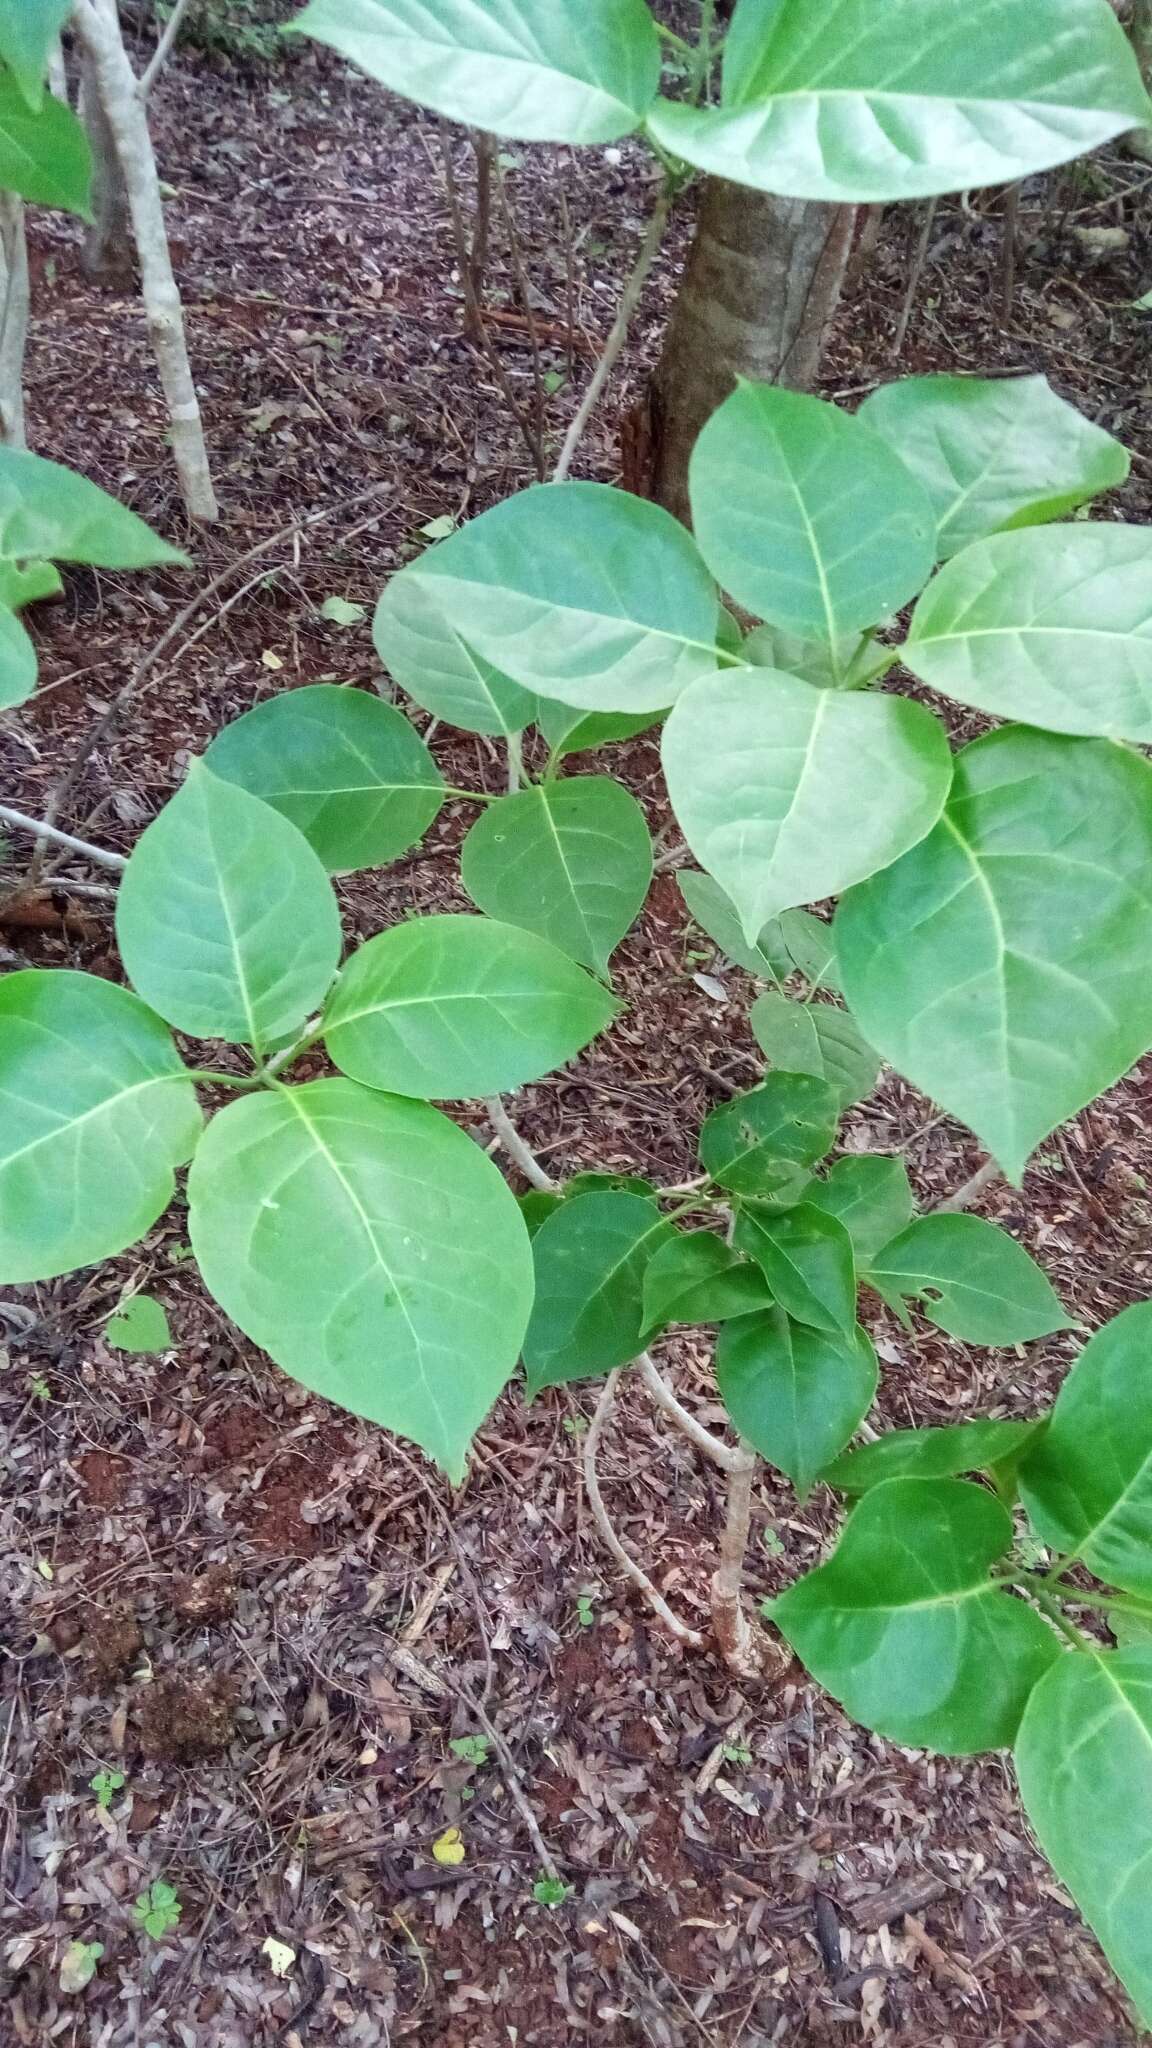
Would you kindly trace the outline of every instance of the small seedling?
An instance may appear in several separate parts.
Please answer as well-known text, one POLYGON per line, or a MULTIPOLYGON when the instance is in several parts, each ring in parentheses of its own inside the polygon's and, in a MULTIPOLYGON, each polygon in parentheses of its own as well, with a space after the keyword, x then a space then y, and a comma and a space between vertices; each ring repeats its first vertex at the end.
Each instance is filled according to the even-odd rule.
POLYGON ((483 1735, 468 1735, 451 1739, 449 1745, 452 1754, 460 1760, 480 1766, 488 1761, 491 1746, 489 1738, 483 1735))
POLYGON ((30 1397, 44 1403, 51 1401, 52 1397, 51 1389, 44 1377, 37 1375, 30 1375, 27 1382, 28 1390, 30 1397))
POLYGON ((158 1353, 170 1347, 172 1340, 168 1317, 161 1303, 151 1296, 141 1293, 122 1303, 106 1324, 104 1333, 106 1341, 111 1347, 127 1353, 140 1354, 158 1353))
POLYGON ((743 1743, 725 1743, 722 1748, 722 1755, 725 1762, 742 1767, 746 1767, 752 1763, 752 1751, 743 1743))
POLYGON ((61 1959, 59 1971, 59 1990, 65 1995, 77 1994, 86 1988, 95 1975, 98 1963, 104 1952, 104 1943, 75 1940, 68 1944, 61 1959))
POLYGON ((182 1915, 182 1904, 174 1887, 162 1880, 154 1880, 146 1891, 137 1896, 134 1907, 134 1915, 141 1930, 154 1940, 159 1940, 176 1927, 182 1915))
POLYGON ((124 1773, 116 1770, 100 1770, 89 1781, 90 1788, 95 1795, 98 1809, 109 1810, 116 1793, 122 1789, 126 1782, 124 1773))
POLYGON ((586 1434, 588 1427, 588 1422, 586 1418, 581 1416, 569 1416, 564 1418, 563 1425, 564 1432, 569 1436, 576 1439, 586 1434))
POLYGON ((542 1876, 534 1883, 532 1895, 536 1903, 554 1910, 564 1904, 571 1895, 573 1888, 557 1878, 542 1876))
POLYGON ((577 1597, 576 1604, 578 1621, 581 1627, 590 1628, 594 1626, 595 1618, 595 1611, 593 1598, 588 1592, 581 1592, 577 1597))

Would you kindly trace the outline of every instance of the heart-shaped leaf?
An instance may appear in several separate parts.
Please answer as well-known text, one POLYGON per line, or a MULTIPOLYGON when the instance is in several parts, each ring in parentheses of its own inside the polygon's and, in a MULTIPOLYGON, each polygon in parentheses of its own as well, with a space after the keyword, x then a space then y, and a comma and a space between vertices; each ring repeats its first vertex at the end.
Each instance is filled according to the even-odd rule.
POLYGON ((522 140, 585 144, 611 141, 638 127, 657 92, 660 70, 659 40, 644 0, 584 0, 578 17, 550 0, 485 0, 483 7, 466 0, 312 0, 290 28, 328 43, 390 89, 459 122, 522 140))
POLYGON ((977 1132, 1010 1176, 1018 1179, 1032 1150, 1051 1130, 1119 1078, 1152 1045, 1152 768, 1133 753, 1104 741, 1077 741, 1012 727, 978 740, 958 755, 955 789, 941 824, 922 845, 844 899, 835 923, 837 948, 849 1006, 865 1034, 895 1068, 977 1132))
POLYGON ((971 543, 1005 529, 1037 525, 1061 518, 1097 494, 1125 483, 1131 460, 1121 444, 1057 395, 1042 375, 996 379, 934 375, 906 379, 880 387, 863 402, 858 415, 894 449, 928 491, 938 522, 938 555, 946 560, 971 543))
POLYGON ((27 970, 0 978, 0 1284, 17 1285, 51 1278, 115 1255, 144 1235, 173 1198, 175 1169, 189 1159, 200 1135, 201 1117, 193 1088, 167 1028, 136 996, 104 980, 66 970, 27 970))
POLYGON ((594 1193, 567 1200, 544 1221, 532 1240, 536 1277, 536 1299, 523 1351, 529 1397, 547 1386, 599 1375, 631 1361, 642 1350, 645 1339, 644 1285, 646 1270, 658 1250, 673 1239, 673 1230, 653 1202, 628 1193, 594 1193))
POLYGON ((662 711, 692 681, 717 671, 715 587, 687 531, 661 507, 604 485, 580 482, 531 487, 487 511, 393 578, 381 607, 400 584, 417 588, 484 659, 531 692, 583 709, 619 712, 662 711))
POLYGON ((203 757, 213 773, 250 791, 288 818, 304 835, 331 873, 388 863, 418 841, 436 816, 444 799, 443 780, 426 746, 402 714, 373 695, 357 690, 317 684, 274 696, 220 731, 203 757))
POLYGON ((481 917, 439 914, 396 925, 368 942, 350 959, 331 994, 324 1016, 324 1040, 335 1064, 357 1081, 402 1095, 430 1098, 477 1098, 513 1089, 566 1063, 612 1021, 620 1006, 602 987, 551 944, 530 933, 481 917))
POLYGON ((670 800, 688 845, 733 901, 750 944, 770 919, 794 906, 834 895, 890 864, 932 830, 945 804, 952 776, 952 758, 943 728, 923 706, 889 695, 830 692, 767 670, 732 672, 692 686, 675 706, 664 729, 662 753, 670 800))
POLYGON ((884 620, 923 587, 935 561, 936 519, 926 491, 887 444, 863 422, 828 402, 771 385, 742 382, 706 423, 691 454, 690 491, 694 526, 701 553, 725 590, 756 615, 804 641, 822 641, 851 661, 845 637, 884 620))
POLYGON ((238 1326, 303 1386, 418 1443, 456 1482, 462 1477, 468 1444, 512 1371, 533 1300, 531 1246, 519 1209, 503 1178, 470 1137, 433 1108, 333 1079, 236 1100, 212 1121, 189 1178, 189 1235, 207 1286, 238 1326))
POLYGON ((1100 523, 1000 534, 968 548, 941 570, 918 604, 901 657, 921 679, 948 696, 1001 717, 1077 735, 1152 742, 1152 536, 1145 527, 1100 523))
POLYGON ((635 920, 648 893, 653 863, 650 835, 641 807, 622 785, 607 777, 580 776, 537 784, 488 806, 470 831, 461 852, 461 881, 480 910, 543 936, 573 958, 606 975, 611 953, 635 920))
POLYGON ((813 1675, 864 1725, 905 1746, 965 1755, 1012 1743, 1031 1690, 1060 1652, 1058 1638, 1033 1609, 996 1586, 988 1571, 1010 1548, 1013 1527, 1007 1511, 988 1491, 962 1480, 895 1479, 865 1494, 848 1519, 832 1557, 772 1603, 772 1618, 813 1675))
POLYGON ((945 1213, 920 1216, 871 1258, 865 1278, 887 1298, 917 1299, 929 1321, 965 1342, 984 1345, 1004 1345, 1027 1342, 1069 1326, 1069 1320, 1047 1277, 1020 1244, 992 1222, 970 1215, 945 1213))
POLYGON ((796 1323, 780 1307, 724 1324, 717 1343, 716 1368, 721 1398, 736 1429, 770 1463, 786 1473, 803 1497, 820 1469, 850 1439, 874 1399, 878 1377, 876 1355, 867 1333, 858 1326, 849 1335, 831 1334, 796 1323))
POLYGON ((194 761, 182 787, 138 841, 121 880, 116 913, 117 940, 126 971, 140 993, 168 1021, 193 1036, 226 1038, 259 1049, 291 1035, 322 1000, 335 974, 342 948, 338 907, 324 867, 295 826, 268 805, 194 761))
POLYGON ((390 675, 418 705, 444 721, 468 731, 509 738, 536 720, 537 698, 485 660, 453 626, 438 602, 437 593, 411 570, 396 574, 384 588, 374 616, 373 635, 376 651, 390 675))
POLYGON ((1152 1648, 1145 1646, 1106 1652, 1097 1649, 1061 1656, 1033 1691, 1017 1737, 1014 1760, 1025 1808, 1043 1850, 1095 1933, 1147 2025, 1152 2027, 1152 1900, 1147 1883, 1148 1851, 1152 1833, 1152 1648))
POLYGON ((739 0, 726 38, 721 105, 696 107, 659 101, 649 117, 649 129, 663 148, 723 178, 796 198, 856 202, 895 201, 1016 180, 1078 156, 1148 118, 1148 104, 1131 51, 1106 0, 1047 0, 1042 36, 1016 0, 980 0, 942 14, 937 0, 827 0, 814 21, 811 0, 739 0))
POLYGON ((1149 1395, 1149 1359, 1152 1354, 1152 1303, 1143 1301, 1118 1314, 1089 1341, 1061 1389, 1048 1426, 1020 1468, 1021 1493, 1037 1534, 1054 1550, 1081 1558, 1097 1577, 1133 1593, 1152 1597, 1152 1399, 1149 1395))

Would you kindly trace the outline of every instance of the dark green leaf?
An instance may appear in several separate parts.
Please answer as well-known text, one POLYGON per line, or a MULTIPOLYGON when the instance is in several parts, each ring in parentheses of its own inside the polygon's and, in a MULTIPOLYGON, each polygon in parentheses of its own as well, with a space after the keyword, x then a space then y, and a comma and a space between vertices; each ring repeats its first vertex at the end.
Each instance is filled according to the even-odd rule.
POLYGON ((488 806, 470 830, 461 853, 461 880, 480 910, 545 937, 574 959, 606 975, 611 953, 633 923, 644 902, 652 876, 653 857, 649 831, 639 804, 621 784, 603 776, 580 776, 531 786, 488 806))
POLYGON ((850 1334, 856 1326, 856 1278, 851 1239, 842 1223, 822 1210, 803 1202, 781 1213, 743 1204, 737 1214, 733 1243, 761 1266, 773 1296, 794 1320, 821 1332, 850 1334))
POLYGON ((536 1300, 523 1351, 529 1396, 547 1386, 603 1374, 634 1359, 644 1345, 643 1281, 650 1260, 674 1234, 653 1203, 627 1193, 586 1194, 565 1202, 543 1224, 533 1239, 536 1279, 536 1300))
POLYGON ((712 1232, 703 1230, 676 1236, 656 1253, 644 1273, 643 1314, 645 1328, 656 1328, 670 1323, 695 1324, 718 1323, 732 1317, 742 1317, 769 1304, 771 1297, 761 1269, 740 1257, 712 1232))
POLYGON ((901 1159, 881 1156, 853 1156, 837 1159, 824 1179, 812 1181, 805 1193, 805 1201, 838 1218, 851 1236, 857 1261, 862 1266, 903 1229, 912 1217, 913 1203, 907 1172, 901 1159))
POLYGON ((727 1323, 720 1333, 715 1361, 721 1397, 735 1428, 772 1464, 786 1473, 802 1496, 808 1491, 821 1466, 850 1439, 874 1399, 878 1376, 876 1355, 866 1332, 858 1326, 848 1335, 831 1334, 795 1323, 780 1307, 727 1323))
POLYGON ((32 641, 16 615, 0 604, 0 710, 11 709, 26 701, 35 689, 38 672, 38 660, 32 641))
POLYGON ((801 1004, 774 992, 759 997, 750 1014, 750 1022, 759 1046, 772 1067, 787 1071, 811 1074, 826 1080, 835 1090, 842 1110, 851 1106, 873 1091, 880 1069, 880 1062, 862 1037, 849 1013, 832 1005, 813 1003, 801 1004))
POLYGON ((1013 1541, 1010 1514, 990 1493, 965 1481, 901 1478, 869 1491, 851 1513, 832 1558, 773 1602, 772 1618, 813 1675, 864 1725, 903 1745, 965 1755, 1012 1743, 1032 1687, 1060 1653, 1057 1637, 1032 1608, 997 1587, 987 1575, 1013 1541))
POLYGON ((633 713, 583 713, 569 705, 542 699, 538 704, 537 725, 558 759, 574 752, 595 750, 609 744, 620 742, 649 730, 657 723, 660 715, 647 712, 633 713))
POLYGON ((782 1164, 806 1168, 825 1155, 834 1140, 838 1118, 838 1101, 830 1085, 813 1077, 782 1073, 768 1075, 760 1087, 721 1106, 708 1115, 700 1131, 699 1154, 704 1169, 721 1185, 745 1195, 761 1195, 806 1184, 807 1175, 777 1175, 782 1164))
POLYGON ((1022 1246, 994 1223, 968 1214, 933 1214, 917 1218, 870 1260, 866 1276, 883 1294, 918 1300, 927 1319, 963 1341, 986 1346, 1023 1343, 1069 1326, 1069 1320, 1048 1279, 1022 1246))
POLYGON ((838 1458, 818 1474, 825 1483, 848 1494, 859 1495, 890 1479, 912 1477, 931 1479, 991 1470, 1017 1455, 1042 1425, 1035 1422, 977 1420, 944 1427, 894 1431, 838 1458))

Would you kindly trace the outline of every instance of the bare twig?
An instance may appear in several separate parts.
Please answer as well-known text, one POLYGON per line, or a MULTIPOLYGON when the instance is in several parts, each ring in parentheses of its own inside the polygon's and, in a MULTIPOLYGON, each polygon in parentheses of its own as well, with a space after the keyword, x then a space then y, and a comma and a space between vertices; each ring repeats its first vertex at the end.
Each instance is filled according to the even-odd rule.
POLYGON ((656 1367, 648 1351, 640 1354, 636 1362, 639 1372, 655 1403, 699 1449, 724 1472, 731 1475, 743 1470, 746 1452, 725 1443, 710 1432, 681 1404, 656 1367))
MULTIPOLYGON (((487 268, 491 215, 492 170, 496 151, 495 137, 484 131, 475 131, 472 136, 476 160, 476 194, 469 262, 473 298, 479 312, 482 308, 487 268)), ((475 338, 482 339, 482 335, 478 333, 475 338)))
POLYGON ((546 398, 536 318, 531 296, 531 289, 516 220, 508 195, 503 169, 497 154, 494 159, 494 170, 502 217, 525 319, 532 359, 535 431, 537 444, 542 450, 545 427, 546 398))
POLYGON ((602 1498, 597 1468, 597 1454, 603 1431, 615 1404, 621 1369, 616 1369, 606 1379, 584 1442, 582 1463, 585 1488, 594 1521, 607 1548, 625 1575, 641 1593, 661 1622, 677 1640, 692 1648, 704 1647, 704 1637, 678 1618, 643 1569, 624 1548, 612 1525, 602 1498))
MULTIPOLYGON (((85 857, 96 864, 123 871, 127 864, 124 856, 63 832, 42 820, 35 819, 0 803, 0 821, 32 834, 39 839, 47 839, 85 857)), ((19 892, 22 896, 26 892, 23 885, 19 892)))
POLYGON ((931 1213, 938 1214, 958 1213, 968 1209, 984 1189, 1002 1177, 1002 1169, 995 1160, 989 1158, 951 1195, 946 1197, 935 1205, 931 1213))
POLYGON ((1004 197, 1000 277, 1001 297, 1001 315, 1006 320, 1012 316, 1015 293, 1019 224, 1019 206, 1020 186, 1014 183, 1007 190, 1004 197))
POLYGON ((902 353, 912 313, 925 267, 939 200, 934 197, 928 200, 910 271, 906 290, 892 345, 892 360, 898 359, 902 353))
POLYGON ((668 220, 674 194, 673 180, 667 176, 661 187, 636 260, 624 288, 616 316, 602 355, 579 408, 570 425, 553 474, 553 482, 566 480, 584 433, 605 389, 625 345, 631 321, 638 305, 643 288, 659 252, 668 220))
POLYGON ((148 94, 168 59, 190 4, 190 0, 177 0, 151 59, 139 79, 137 86, 137 95, 142 100, 146 99, 148 94))
POLYGON ((494 1096, 485 1100, 485 1107, 493 1129, 503 1149, 524 1174, 534 1188, 544 1192, 555 1192, 558 1184, 546 1173, 528 1144, 512 1123, 499 1096, 494 1096))
POLYGON ((475 291, 471 253, 453 164, 451 139, 446 133, 442 139, 442 170, 465 302, 466 330, 476 337, 491 367, 523 439, 539 479, 543 481, 547 473, 542 442, 532 420, 518 401, 502 359, 489 334, 475 291))

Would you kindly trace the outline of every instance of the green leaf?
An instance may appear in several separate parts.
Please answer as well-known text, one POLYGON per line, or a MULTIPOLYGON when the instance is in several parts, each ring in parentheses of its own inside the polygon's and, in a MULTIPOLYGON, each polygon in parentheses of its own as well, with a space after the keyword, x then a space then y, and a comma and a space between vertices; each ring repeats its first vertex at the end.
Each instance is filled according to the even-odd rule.
POLYGON ((918 604, 901 658, 924 682, 952 698, 997 716, 1077 735, 1152 742, 1152 539, 1146 527, 1101 523, 1001 534, 968 548, 940 571, 918 604))
POLYGON ((271 807, 194 761, 184 784, 137 843, 121 881, 116 910, 116 936, 126 972, 144 998, 171 1023, 191 1036, 223 1038, 261 1048, 289 1037, 322 1000, 336 972, 341 950, 340 918, 333 891, 321 863, 297 829, 271 807))
POLYGON ((516 1202, 499 1173, 471 1138, 430 1106, 375 1093, 340 1078, 247 1097, 231 1104, 212 1120, 189 1177, 190 1237, 208 1289, 237 1325, 303 1386, 419 1444, 456 1482, 463 1476, 468 1444, 512 1371, 533 1299, 531 1246, 516 1202))
POLYGON ((319 607, 319 614, 324 620, 345 628, 361 624, 367 615, 366 606, 347 600, 336 594, 328 596, 319 607))
MULTIPOLYGON (((835 1091, 822 1079, 791 1073, 772 1073, 754 1090, 731 1099, 710 1113, 700 1129, 699 1146, 700 1162, 715 1181, 737 1193, 758 1196, 773 1191, 779 1168, 789 1164, 806 1169, 827 1153, 835 1139, 839 1112, 835 1091)), ((781 1186, 799 1188, 807 1184, 807 1174, 783 1176, 781 1186)))
POLYGON ((220 731, 203 758, 213 773, 248 790, 288 818, 304 836, 331 873, 387 863, 417 843, 437 815, 444 798, 443 779, 429 751, 401 712, 361 690, 314 684, 272 697, 220 731))
POLYGON ((655 1254, 644 1273, 643 1318, 645 1329, 654 1329, 670 1323, 691 1324, 717 1323, 732 1317, 744 1317, 768 1304, 771 1298, 761 1270, 732 1251, 720 1237, 706 1230, 676 1235, 655 1254))
POLYGON ((1056 395, 1043 375, 997 379, 933 375, 910 378, 880 387, 860 406, 859 416, 894 449, 927 490, 939 523, 938 555, 945 560, 970 543, 1005 529, 1037 525, 1061 518, 1100 493, 1125 483, 1131 460, 1121 444, 1056 395))
POLYGON ((762 980, 776 981, 798 970, 815 986, 838 988, 831 927, 803 908, 786 911, 781 918, 767 921, 753 946, 744 937, 743 928, 732 901, 710 875, 684 869, 675 876, 682 897, 692 917, 730 960, 762 980))
POLYGON ((40 107, 43 95, 43 85, 52 52, 60 31, 72 10, 71 0, 0 0, 0 58, 10 69, 27 104, 34 110, 40 107))
POLYGON ((1149 1358, 1152 1347, 1152 1303, 1142 1301, 1118 1314, 1089 1341, 1062 1387, 1046 1431, 1025 1457, 1020 1472, 1021 1494, 1036 1532, 1049 1547, 1081 1558, 1096 1576, 1131 1593, 1152 1595, 1152 1401, 1149 1397, 1149 1358))
POLYGON ((644 1176, 595 1170, 584 1170, 573 1174, 564 1185, 562 1199, 569 1199, 583 1193, 598 1192, 629 1192, 652 1198, 657 1192, 655 1184, 644 1176))
POLYGON ((751 944, 769 919, 794 906, 834 895, 888 865, 930 832, 942 813, 951 780, 952 759, 944 729, 923 706, 893 695, 833 693, 783 675, 760 670, 730 672, 691 687, 674 707, 663 732, 662 756, 671 803, 691 850, 732 899, 751 944))
POLYGON ((534 1236, 544 1221, 561 1204, 562 1196, 543 1190, 532 1190, 516 1199, 530 1237, 534 1236))
POLYGON ((0 185, 25 200, 88 217, 93 163, 85 129, 69 107, 47 94, 38 105, 30 105, 25 85, 10 71, 0 71, 0 185))
POLYGON ((895 201, 1014 181, 1076 157, 1148 119, 1148 102, 1127 40, 1105 0, 1047 0, 1042 37, 1017 0, 980 0, 942 16, 938 0, 827 0, 814 25, 810 0, 739 0, 725 44, 721 107, 656 104, 647 126, 662 147, 710 172, 757 188, 803 199, 860 202, 895 201))
POLYGON ((953 796, 937 830, 892 868, 852 892, 840 907, 835 932, 846 997, 863 1032, 896 1069, 975 1131, 1011 1177, 1018 1179, 1032 1150, 1052 1129, 1117 1080, 1152 1045, 1152 770, 1141 758, 1107 742, 1076 741, 1011 727, 980 739, 960 752, 953 796))
POLYGON ((552 700, 540 699, 536 724, 558 759, 575 752, 592 750, 625 740, 651 729, 661 715, 646 711, 637 713, 582 713, 573 707, 552 700))
POLYGON ((951 1477, 970 1472, 992 1471, 1006 1460, 1013 1459, 1044 1424, 981 1419, 944 1427, 893 1431, 834 1460, 818 1475, 824 1483, 848 1494, 861 1495, 889 1480, 908 1477, 927 1479, 951 1477))
POLYGON ((582 709, 619 712, 662 711, 691 682, 717 671, 715 588, 688 532, 663 508, 602 484, 577 482, 532 487, 490 509, 400 573, 388 590, 404 580, 432 599, 453 628, 487 660, 527 690, 582 709))
POLYGON ((715 1364, 721 1397, 734 1426, 760 1454, 789 1477, 802 1497, 807 1493, 820 1468, 849 1440, 874 1400, 878 1379, 876 1354, 867 1333, 858 1326, 848 1335, 830 1334, 793 1322, 781 1307, 725 1324, 719 1337, 715 1364))
POLYGON ((700 550, 722 587, 755 615, 801 639, 842 647, 847 637, 892 615, 925 584, 935 562, 936 520, 925 490, 892 450, 860 420, 824 400, 769 385, 743 381, 703 427, 690 459, 690 493, 694 526, 700 550))
POLYGON ((777 1214, 759 1204, 742 1206, 737 1215, 733 1239, 736 1248, 749 1254, 761 1266, 775 1300, 794 1320, 817 1331, 850 1336, 856 1326, 856 1275, 851 1239, 841 1222, 821 1209, 804 1203, 777 1214))
POLYGON ((918 1300, 928 1320, 964 1342, 994 1346, 1027 1342, 1069 1326, 1069 1320, 1048 1279, 1023 1246, 992 1222, 972 1215, 940 1213, 918 1217, 871 1259, 865 1278, 883 1294, 918 1300))
POLYGON ((906 1168, 900 1158, 876 1156, 854 1156, 837 1159, 824 1179, 812 1181, 804 1194, 806 1202, 836 1217, 848 1231, 858 1263, 863 1266, 910 1222, 914 1205, 906 1168))
POLYGON ((645 1343, 644 1282, 647 1265, 660 1248, 673 1239, 673 1230, 652 1202, 626 1193, 586 1194, 565 1202, 541 1225, 532 1242, 536 1276, 536 1299, 523 1350, 529 1398, 546 1386, 599 1375, 631 1361, 645 1343))
POLYGON ((1012 1743, 1032 1687, 1060 1652, 1057 1637, 1033 1609, 989 1581, 989 1570, 1010 1548, 1013 1527, 1008 1512, 989 1492, 965 1481, 900 1478, 869 1491, 851 1512, 832 1557, 772 1603, 771 1617, 812 1674, 864 1725, 907 1747, 925 1747, 949 1754, 970 1754, 1012 1743))
POLYGON ((393 91, 458 122, 522 140, 584 144, 610 142, 638 127, 656 94, 660 75, 660 45, 652 18, 641 0, 584 0, 578 17, 546 0, 489 0, 480 8, 465 0, 312 0, 290 28, 328 43, 393 91))
POLYGON ((0 603, 16 608, 61 589, 60 579, 49 564, 57 560, 125 570, 171 563, 187 567, 187 557, 156 535, 140 518, 87 479, 62 466, 22 450, 0 447, 0 603))
POLYGON ((50 1278, 113 1256, 143 1236, 173 1199, 175 1169, 191 1158, 202 1124, 195 1093, 168 1031, 137 997, 105 980, 65 970, 10 972, 0 980, 0 1285, 17 1285, 50 1278))
POLYGON ((515 1088, 565 1064, 612 1022, 620 1007, 606 991, 547 941, 514 927, 479 917, 452 914, 422 917, 390 928, 361 947, 344 969, 327 1003, 323 1029, 328 1052, 338 1068, 364 1084, 406 1096, 437 1098, 483 1097, 515 1088))
POLYGON ((744 662, 792 675, 820 688, 844 688, 854 686, 875 658, 875 643, 856 630, 830 644, 825 640, 810 640, 770 625, 763 625, 753 630, 743 642, 741 650, 744 662))
POLYGON ((25 702, 35 689, 38 673, 38 659, 33 643, 16 615, 0 604, 0 710, 11 709, 25 702))
POLYGON ((137 1294, 122 1304, 106 1323, 104 1331, 105 1341, 114 1348, 130 1354, 150 1354, 162 1352, 171 1346, 172 1336, 167 1314, 162 1304, 149 1294, 137 1294))
POLYGON ((784 912, 780 918, 771 922, 760 935, 761 943, 765 943, 766 933, 776 934, 792 968, 802 973, 814 989, 820 988, 836 993, 840 992, 840 979, 835 957, 833 929, 831 925, 806 909, 796 908, 784 912))
POLYGON ((1152 2027, 1152 1900, 1146 1878, 1152 1829, 1152 1647, 1062 1655, 1033 1691, 1015 1744, 1015 1766, 1025 1809, 1042 1848, 1088 1922, 1146 2023, 1152 2027))
POLYGON ((504 737, 518 733, 536 720, 537 698, 485 661, 448 621, 431 586, 410 569, 393 576, 381 595, 373 620, 374 646, 386 670, 418 705, 448 723, 468 731, 504 737))
POLYGON ((811 1074, 826 1080, 835 1089, 842 1109, 848 1108, 872 1092, 879 1074, 881 1064, 858 1030, 848 1012, 830 1005, 813 1003, 801 1004, 776 992, 759 996, 750 1013, 751 1028, 766 1059, 776 1069, 811 1074))
POLYGON ((543 936, 573 958, 606 975, 611 954, 641 910, 652 878, 653 858, 649 831, 641 808, 625 787, 608 777, 582 776, 533 785, 488 806, 472 827, 461 850, 461 881, 480 910, 543 936))

